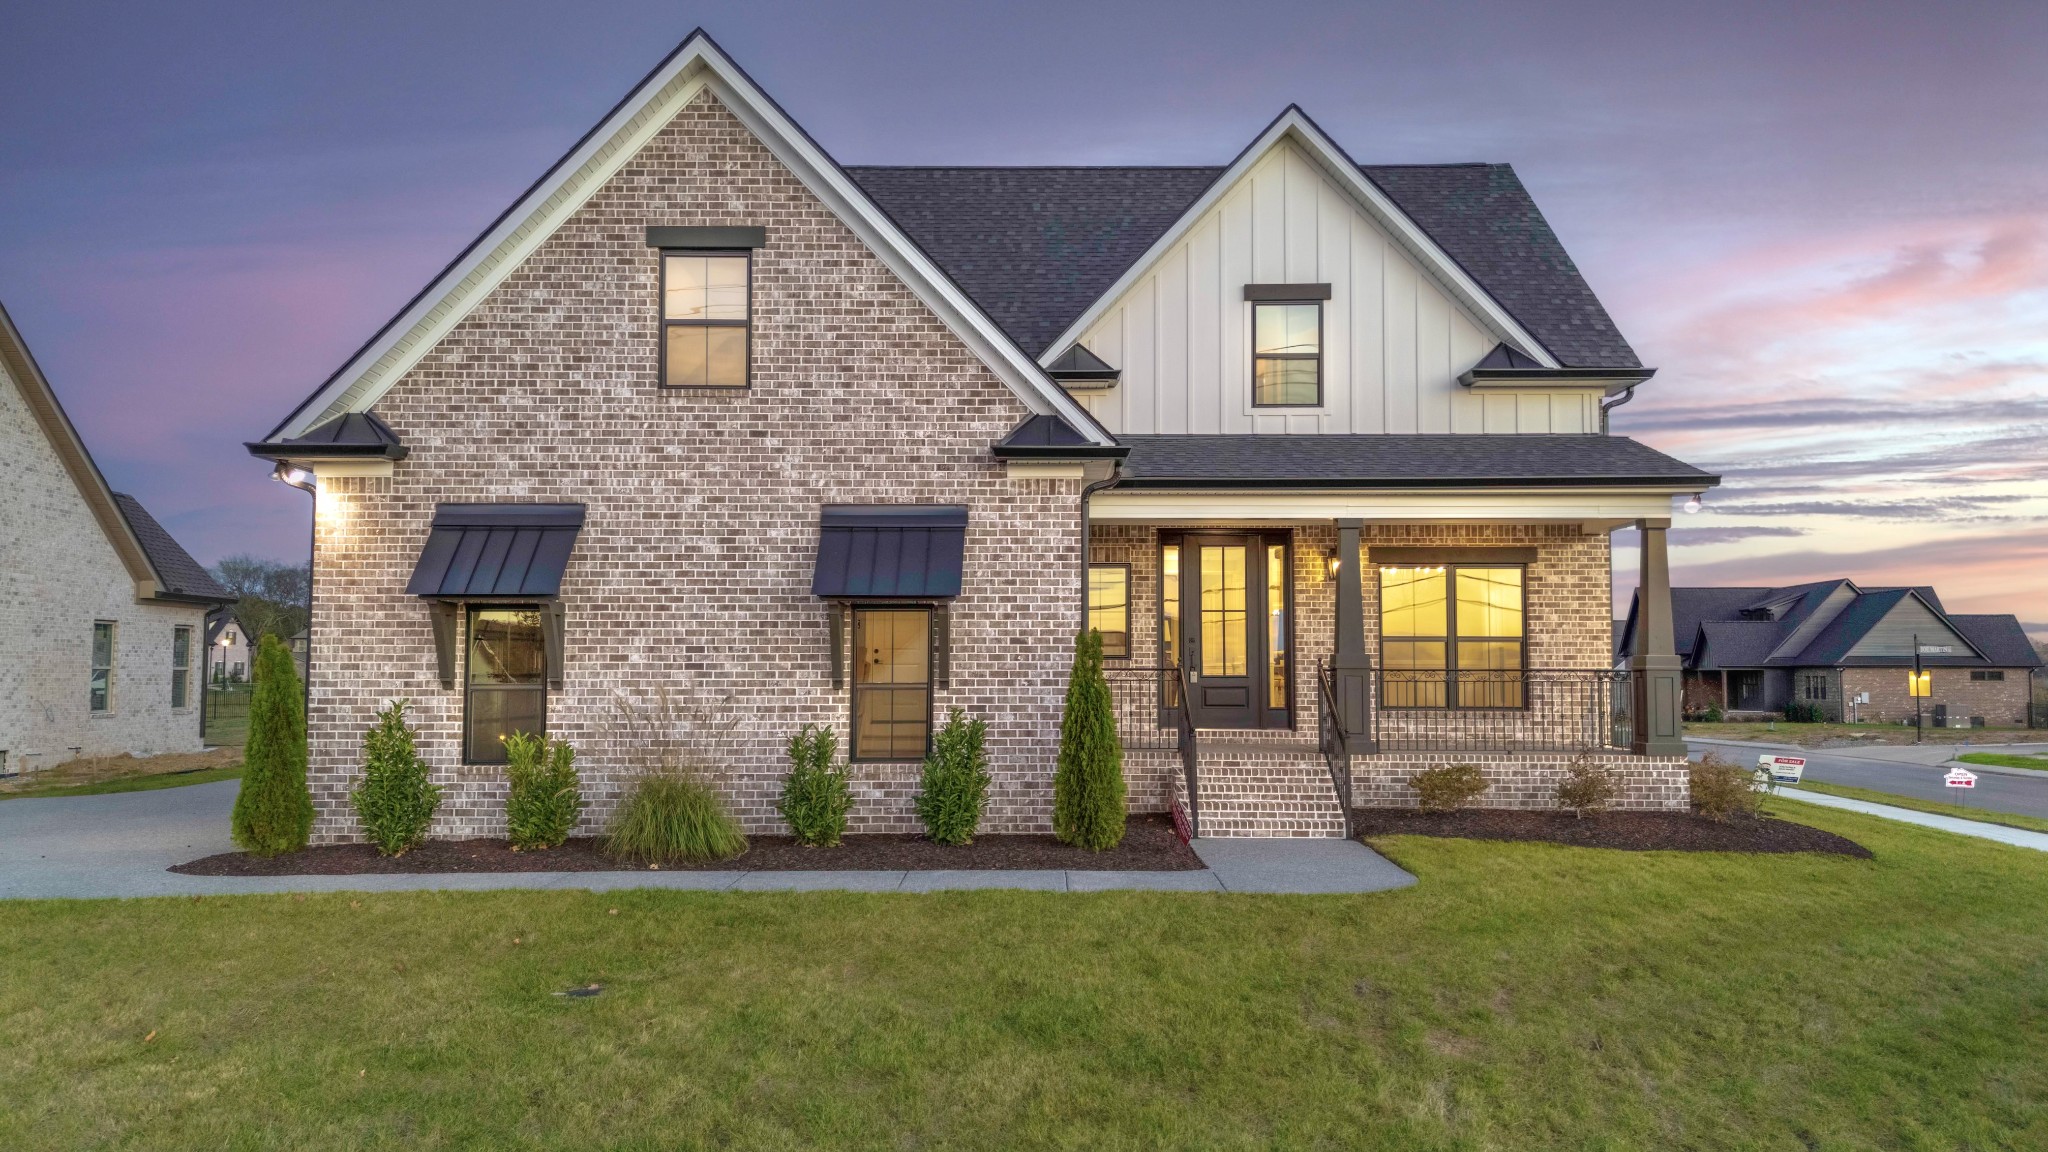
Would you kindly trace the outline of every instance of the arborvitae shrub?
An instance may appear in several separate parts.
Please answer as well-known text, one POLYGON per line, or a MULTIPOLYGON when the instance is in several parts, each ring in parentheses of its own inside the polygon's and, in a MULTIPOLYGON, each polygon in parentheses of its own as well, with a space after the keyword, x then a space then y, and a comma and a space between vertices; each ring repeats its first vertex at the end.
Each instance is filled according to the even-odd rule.
POLYGON ((263 636, 254 660, 254 681, 244 753, 244 772, 231 817, 231 833, 236 845, 257 856, 272 856, 305 848, 315 814, 306 781, 307 759, 303 687, 288 647, 274 635, 263 636))
POLYGON ((787 745, 791 771, 785 782, 778 808, 798 844, 817 847, 837 846, 841 842, 852 803, 849 772, 842 766, 835 766, 836 737, 829 726, 805 724, 787 745))
POLYGON ((574 765, 574 749, 568 742, 517 732, 506 738, 508 791, 506 811, 508 838, 515 850, 548 849, 562 844, 573 829, 583 805, 579 775, 574 765))
POLYGON ((1055 778, 1054 832, 1057 839, 1095 852, 1115 848, 1124 836, 1126 817, 1126 788, 1122 768, 1122 749, 1116 727, 1112 697, 1103 674, 1101 635, 1093 629, 1080 633, 1066 697, 1055 778))
POLYGON ((991 778, 984 749, 986 721, 967 718, 962 710, 954 708, 944 726, 934 735, 932 752, 925 761, 921 778, 921 789, 914 806, 932 841, 948 845, 969 844, 979 824, 991 778))
POLYGON ((1434 765, 1409 778, 1409 784, 1418 791, 1421 809, 1426 812, 1447 812, 1461 808, 1487 790, 1488 784, 1481 769, 1471 764, 1434 765))
POLYGON ((653 865, 675 862, 705 862, 729 859, 745 852, 749 844, 717 793, 693 771, 663 769, 643 776, 626 795, 612 821, 604 845, 605 854, 627 861, 653 865))
POLYGON ((441 797, 441 789, 431 783, 427 767, 416 751, 414 731, 404 722, 405 700, 393 701, 377 714, 377 721, 364 738, 364 777, 350 797, 367 838, 383 855, 398 856, 423 841, 441 797))

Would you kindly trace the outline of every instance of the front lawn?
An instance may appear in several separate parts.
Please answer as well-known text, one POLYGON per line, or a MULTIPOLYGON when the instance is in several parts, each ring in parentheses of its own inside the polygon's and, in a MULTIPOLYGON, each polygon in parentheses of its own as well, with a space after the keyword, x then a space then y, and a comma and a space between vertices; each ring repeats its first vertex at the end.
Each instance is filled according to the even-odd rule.
POLYGON ((0 1148, 1064 1147, 1595 1148, 2037 1148, 2048 1144, 2048 865, 2040 854, 1779 800, 1778 808, 1867 845, 1877 857, 1639 853, 1413 837, 1380 841, 1422 884, 1363 898, 986 892, 933 895, 610 893, 353 894, 0 904, 7 973, 0 999, 0 1148), (595 982, 603 994, 575 1000, 554 993, 595 982))
POLYGON ((1808 779, 1796 786, 1800 789, 1925 812, 2002 825, 2031 831, 2048 832, 2048 819, 2025 815, 1994 811, 1979 807, 1933 801, 1871 789, 1829 783, 1808 779))
POLYGON ((1992 753, 1965 753, 1956 758, 1966 763, 2048 771, 2048 757, 2028 755, 1992 753))
POLYGON ((149 757, 79 758, 46 770, 0 780, 0 800, 91 795, 169 788, 239 778, 242 771, 240 748, 217 748, 198 753, 173 753, 149 757))

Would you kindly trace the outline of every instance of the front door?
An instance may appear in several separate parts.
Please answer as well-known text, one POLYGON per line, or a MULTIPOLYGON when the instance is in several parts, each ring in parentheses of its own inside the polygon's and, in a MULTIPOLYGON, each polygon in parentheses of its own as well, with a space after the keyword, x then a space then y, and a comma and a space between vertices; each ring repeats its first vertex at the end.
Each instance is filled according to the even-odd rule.
POLYGON ((1284 728, 1289 726, 1288 609, 1288 549, 1284 538, 1201 533, 1187 535, 1182 543, 1181 598, 1191 617, 1186 635, 1186 665, 1193 722, 1203 728, 1284 728))

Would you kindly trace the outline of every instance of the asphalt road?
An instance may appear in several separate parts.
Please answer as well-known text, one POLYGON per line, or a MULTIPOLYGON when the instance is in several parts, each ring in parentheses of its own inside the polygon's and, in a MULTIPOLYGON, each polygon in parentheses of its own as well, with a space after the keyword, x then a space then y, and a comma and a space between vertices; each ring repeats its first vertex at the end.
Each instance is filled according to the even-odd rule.
MULTIPOLYGON (((1962 804, 1994 811, 2048 818, 2048 773, 2030 773, 2026 776, 1996 774, 1974 766, 1965 766, 1979 775, 1976 789, 1949 789, 1942 783, 1946 768, 1936 763, 1920 763, 1878 755, 1858 755, 1866 750, 1791 750, 1787 752, 1807 758, 1806 779, 1871 789, 1928 800, 1962 804)), ((1709 748, 1751 766, 1763 749, 1749 745, 1694 739, 1688 740, 1696 754, 1709 748)), ((1932 760, 1940 753, 1928 753, 1923 759, 1932 760)), ((1908 750, 1900 749, 1894 755, 1902 758, 1908 750)), ((1870 749, 1873 754, 1890 750, 1870 749)))

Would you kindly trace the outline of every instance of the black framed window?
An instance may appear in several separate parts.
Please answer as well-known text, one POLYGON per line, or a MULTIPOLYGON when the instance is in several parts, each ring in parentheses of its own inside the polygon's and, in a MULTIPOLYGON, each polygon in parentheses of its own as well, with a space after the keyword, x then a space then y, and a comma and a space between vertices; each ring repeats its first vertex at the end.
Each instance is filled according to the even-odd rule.
POLYGON ((1809 701, 1824 701, 1828 699, 1828 677, 1824 674, 1806 674, 1801 677, 1802 698, 1809 701))
POLYGON ((861 607, 853 608, 852 759, 861 761, 922 759, 929 749, 932 673, 931 663, 933 611, 928 607, 861 607))
POLYGON ((469 612, 463 761, 474 764, 498 764, 507 762, 504 737, 521 732, 537 735, 545 733, 546 693, 546 663, 541 613, 537 606, 472 607, 469 612))
POLYGON ((1389 708, 1521 708, 1525 703, 1523 672, 1526 668, 1525 569, 1520 566, 1456 566, 1410 567, 1389 566, 1380 568, 1382 706, 1389 708))
POLYGON ((1255 407, 1312 407, 1321 405, 1322 304, 1311 302, 1253 302, 1253 402, 1255 407))
POLYGON ((89 688, 89 707, 92 712, 101 713, 112 711, 112 679, 115 645, 115 624, 110 621, 96 621, 93 626, 89 688))
POLYGON ((1089 567, 1088 606, 1088 627, 1101 633, 1104 658, 1126 658, 1130 657, 1129 620, 1131 569, 1127 564, 1096 564, 1089 567))
POLYGON ((1971 679, 1977 681, 2003 681, 2006 677, 2004 670, 1972 670, 1971 679))
POLYGON ((192 651, 192 629, 188 626, 175 626, 173 632, 171 686, 171 705, 175 710, 188 707, 192 651))
POLYGON ((745 388, 750 382, 751 254, 746 251, 717 252, 665 250, 661 257, 662 343, 660 376, 664 386, 699 388, 745 388))

